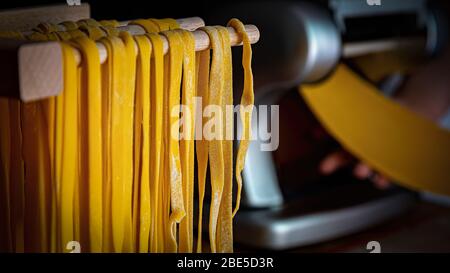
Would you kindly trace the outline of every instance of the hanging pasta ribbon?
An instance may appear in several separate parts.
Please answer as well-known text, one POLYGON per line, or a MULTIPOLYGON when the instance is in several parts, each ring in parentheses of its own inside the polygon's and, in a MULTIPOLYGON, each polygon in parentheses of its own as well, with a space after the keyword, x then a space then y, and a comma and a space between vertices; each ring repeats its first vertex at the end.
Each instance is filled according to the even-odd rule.
POLYGON ((47 34, 55 32, 59 30, 58 26, 55 24, 45 22, 37 25, 33 30, 44 34, 47 34))
POLYGON ((135 90, 136 58, 137 54, 133 37, 128 32, 122 32, 119 36, 124 41, 125 51, 125 68, 123 76, 124 86, 123 95, 120 99, 122 108, 121 113, 124 125, 121 129, 123 133, 124 143, 122 158, 124 167, 124 180, 122 181, 125 195, 124 198, 124 210, 125 224, 124 251, 129 252, 133 250, 132 235, 132 205, 133 183, 133 149, 132 145, 125 145, 128 143, 133 143, 134 126, 133 126, 135 90))
MULTIPOLYGON (((199 138, 196 142, 197 169, 198 193, 198 202, 199 206, 198 213, 198 223, 197 227, 198 231, 197 236, 197 252, 202 253, 202 240, 203 206, 203 202, 205 194, 206 174, 207 176, 208 157, 209 149, 208 151, 209 142, 203 137, 203 127, 208 120, 201 114, 199 119, 196 123, 196 133, 200 134, 199 138)), ((210 57, 210 50, 208 49, 197 53, 196 58, 198 80, 197 83, 197 96, 201 98, 203 104, 199 105, 196 105, 196 113, 204 113, 205 108, 209 100, 208 91, 209 93, 209 79, 210 57)))
MULTIPOLYGON (((223 136, 223 125, 222 112, 218 110, 212 118, 215 125, 215 135, 210 141, 208 146, 210 167, 211 191, 212 192, 210 209, 209 230, 211 252, 216 252, 216 235, 218 218, 224 183, 224 163, 222 142, 223 136)), ((222 97, 224 77, 223 56, 222 42, 217 29, 213 27, 203 27, 202 29, 209 35, 212 49, 212 59, 210 71, 209 89, 208 100, 208 105, 222 106, 222 97)))
POLYGON ((64 148, 61 152, 61 169, 58 178, 60 182, 60 193, 59 208, 57 218, 60 219, 60 237, 59 246, 56 251, 62 251, 67 243, 74 240, 74 191, 78 178, 78 90, 78 86, 73 84, 77 79, 77 67, 72 47, 65 43, 61 43, 63 53, 64 67, 64 93, 61 95, 63 111, 63 117, 60 123, 62 134, 62 141, 64 148))
POLYGON ((162 38, 157 34, 149 34, 146 36, 150 39, 152 46, 151 75, 150 104, 151 113, 150 116, 150 124, 152 124, 150 131, 150 151, 152 151, 150 158, 150 181, 152 182, 150 186, 151 193, 150 200, 151 198, 152 217, 150 233, 150 252, 160 252, 164 250, 164 238, 162 222, 162 215, 164 212, 162 209, 162 197, 161 193, 162 189, 161 181, 164 174, 163 167, 162 153, 163 121, 164 88, 163 84, 164 80, 164 58, 162 38))
POLYGON ((149 33, 158 33, 160 30, 159 25, 150 20, 144 19, 137 19, 139 20, 134 20, 129 23, 129 25, 138 25, 145 29, 146 32, 149 33))
POLYGON ((196 66, 195 61, 195 40, 192 33, 185 30, 177 30, 183 42, 184 47, 183 68, 182 93, 182 107, 181 111, 183 115, 181 119, 181 126, 182 134, 180 142, 181 167, 182 179, 183 198, 186 215, 180 223, 179 252, 192 252, 193 246, 193 221, 194 165, 194 140, 195 118, 194 113, 195 107, 196 85, 195 70, 196 66))
POLYGON ((135 192, 139 197, 134 200, 141 200, 138 208, 137 203, 133 209, 137 214, 132 216, 135 218, 136 223, 132 230, 137 233, 136 237, 139 238, 138 242, 138 251, 144 253, 148 252, 149 248, 149 243, 151 219, 150 179, 150 175, 149 171, 150 165, 150 108, 150 59, 152 50, 152 46, 149 40, 144 36, 136 36, 135 39, 138 46, 138 51, 136 89, 135 126, 135 145, 138 146, 135 150, 135 186, 139 180, 140 190, 135 192), (142 139, 136 141, 136 137, 142 137, 142 139), (137 141, 140 145, 136 145, 137 141))
POLYGON ((117 37, 108 37, 101 40, 108 52, 108 60, 105 69, 108 75, 109 83, 109 87, 105 96, 104 112, 109 113, 109 123, 104 128, 109 132, 110 141, 104 146, 108 147, 110 160, 106 162, 106 171, 110 172, 109 177, 105 184, 105 205, 112 207, 104 212, 106 221, 110 227, 103 231, 107 238, 110 236, 112 240, 109 251, 121 252, 123 248, 125 223, 124 208, 125 183, 123 183, 124 177, 124 164, 122 164, 122 159, 123 151, 126 141, 122 128, 126 129, 124 124, 126 121, 121 120, 126 117, 122 114, 123 110, 121 97, 124 96, 124 84, 121 77, 125 68, 125 51, 123 41, 117 37))
POLYGON ((7 251, 12 251, 12 239, 10 205, 11 201, 9 197, 11 181, 10 178, 10 149, 11 145, 10 132, 9 104, 8 100, 4 98, 0 98, 0 124, 2 129, 0 132, 0 178, 2 182, 0 189, 1 204, 0 211, 1 219, 5 220, 0 229, 2 237, 2 251, 9 252, 7 251))
POLYGON ((25 186, 25 252, 48 252, 50 248, 48 234, 50 223, 50 214, 52 198, 50 186, 52 184, 49 146, 50 138, 46 129, 46 118, 44 112, 45 104, 41 102, 23 103, 22 112, 23 152, 23 157, 26 170, 25 175, 25 186))
POLYGON ((166 107, 167 120, 166 127, 167 133, 166 137, 168 137, 167 144, 168 150, 166 153, 166 161, 168 164, 168 179, 170 187, 170 195, 171 213, 169 219, 168 226, 166 226, 167 238, 166 247, 168 252, 177 252, 177 225, 186 214, 183 201, 182 182, 182 176, 180 162, 179 139, 179 124, 180 100, 180 90, 182 66, 183 54, 183 47, 178 33, 169 31, 166 31, 162 33, 166 36, 169 43, 169 80, 168 93, 165 98, 167 102, 166 107))
MULTIPOLYGON (((150 229, 150 203, 145 203, 141 198, 142 212, 144 215, 139 216, 139 212, 138 205, 139 195, 145 200, 149 200, 150 188, 149 181, 141 181, 140 172, 145 170, 142 169, 150 166, 147 162, 147 157, 141 164, 141 157, 140 152, 143 147, 141 147, 141 137, 147 137, 147 135, 142 135, 141 133, 142 123, 143 99, 142 95, 136 94, 142 99, 136 98, 135 111, 134 160, 133 205, 133 226, 134 238, 137 238, 138 228, 138 222, 143 221, 144 228, 139 231, 143 236, 140 242, 140 251, 148 250, 148 244, 150 229), (143 186, 144 182, 144 193, 142 190, 138 188, 143 186)), ((147 33, 159 32, 159 27, 149 20, 139 19, 140 20, 135 20, 129 23, 129 25, 139 25, 145 29, 147 33)), ((144 49, 152 44, 146 45, 148 38, 140 37, 138 42, 144 51, 151 54, 151 51, 144 49)), ((147 79, 150 75, 149 73, 142 75, 142 77, 147 79)), ((148 65, 148 69, 150 72, 150 59, 149 61, 144 64, 148 65)), ((146 89, 146 91, 138 91, 141 92, 145 92, 149 93, 151 91, 146 89)), ((142 79, 139 83, 143 84, 142 79)), ((150 84, 148 80, 148 85, 150 84)))
POLYGON ((100 73, 100 57, 95 42, 87 38, 78 38, 73 41, 80 48, 84 60, 82 68, 82 81, 87 85, 82 88, 84 92, 81 95, 81 104, 85 104, 86 113, 82 116, 82 120, 86 120, 82 133, 87 137, 87 141, 84 143, 87 147, 85 156, 86 162, 84 170, 87 184, 89 220, 88 219, 90 249, 94 252, 100 252, 102 249, 102 192, 103 182, 102 159, 102 131, 98 129, 102 127, 102 103, 100 73))
POLYGON ((231 47, 228 30, 224 27, 217 26, 217 29, 221 37, 223 52, 223 63, 224 75, 222 99, 223 127, 223 138, 222 145, 224 160, 224 182, 222 198, 220 206, 217 228, 217 244, 218 252, 233 252, 233 238, 232 215, 233 208, 232 203, 233 191, 232 193, 233 177, 233 144, 232 140, 233 132, 233 111, 228 108, 233 106, 232 66, 231 55, 231 47))
POLYGON ((251 137, 251 128, 252 112, 254 100, 253 83, 253 76, 251 66, 252 53, 250 41, 244 27, 243 23, 237 19, 234 18, 229 21, 228 25, 234 28, 238 34, 242 37, 243 45, 242 65, 244 69, 244 85, 240 105, 240 116, 243 127, 242 130, 242 134, 238 150, 236 162, 236 168, 235 172, 237 184, 237 189, 236 204, 233 213, 233 218, 239 209, 242 189, 242 180, 241 173, 245 164, 245 156, 247 152, 251 137))
POLYGON ((82 31, 78 29, 78 24, 74 22, 68 21, 64 22, 62 22, 61 25, 65 27, 66 30, 60 32, 64 32, 71 36, 69 37, 72 39, 86 36, 86 34, 82 31))

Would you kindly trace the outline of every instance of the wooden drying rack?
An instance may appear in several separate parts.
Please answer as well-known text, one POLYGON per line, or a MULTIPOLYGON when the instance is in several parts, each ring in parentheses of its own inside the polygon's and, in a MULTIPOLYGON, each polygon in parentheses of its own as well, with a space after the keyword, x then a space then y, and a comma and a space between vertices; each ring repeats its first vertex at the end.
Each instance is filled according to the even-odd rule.
MULTIPOLYGON (((0 89, 0 96, 18 98, 25 102, 56 96, 63 88, 63 65, 62 52, 59 43, 54 41, 44 42, 21 41, 0 39, 0 60, 4 63, 0 67, 0 74, 4 77, 2 81, 3 85, 0 89)), ((88 4, 76 6, 61 5, 5 11, 0 12, 0 30, 17 30, 25 33, 42 22, 56 24, 66 21, 75 21, 90 18, 90 8, 88 4)), ((200 51, 210 47, 209 37, 204 31, 196 29, 206 25, 200 17, 177 19, 181 29, 192 31, 195 39, 195 51, 200 51)), ((128 25, 129 21, 119 22, 119 30, 126 31, 134 35, 145 34, 145 30, 137 25, 128 25)), ((259 39, 259 29, 253 25, 244 25, 251 43, 256 43, 259 39)), ((233 46, 242 44, 242 40, 232 27, 228 27, 230 41, 233 46)), ((97 43, 101 63, 107 59, 107 52, 102 43, 97 43)), ((78 64, 82 61, 81 53, 74 47, 74 51, 78 64)), ((162 35, 163 40, 164 52, 168 52, 168 40, 162 35)), ((65 29, 61 25, 61 31, 65 29)))

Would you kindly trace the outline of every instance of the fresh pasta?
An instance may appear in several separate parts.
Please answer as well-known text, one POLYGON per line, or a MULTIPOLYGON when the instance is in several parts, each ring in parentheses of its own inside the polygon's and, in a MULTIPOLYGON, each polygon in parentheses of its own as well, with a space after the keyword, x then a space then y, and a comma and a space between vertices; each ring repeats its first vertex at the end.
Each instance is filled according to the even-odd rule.
MULTIPOLYGON (((0 32, 1 37, 39 41, 58 41, 61 47, 63 62, 63 89, 59 96, 32 102, 20 102, 14 99, 0 98, 0 221, 0 250, 10 252, 68 252, 72 241, 79 242, 82 252, 202 252, 205 191, 211 186, 208 233, 211 252, 233 252, 232 219, 238 208, 242 181, 240 176, 249 139, 249 117, 242 114, 244 137, 238 149, 236 167, 233 166, 233 118, 226 114, 227 106, 233 105, 233 80, 230 36, 227 28, 219 26, 200 28, 209 36, 211 47, 202 51, 196 51, 196 39, 192 32, 181 29, 176 20, 168 19, 141 19, 130 21, 129 25, 139 25, 145 30, 145 34, 135 35, 120 30, 116 20, 98 21, 91 19, 61 23, 65 31, 55 24, 41 23, 26 35, 16 31, 0 32), (215 119, 217 138, 209 139, 200 135, 211 119, 215 119), (204 115, 209 106, 218 106, 218 115, 204 115), (100 61, 99 45, 104 48, 108 56, 105 62, 100 61), (236 177, 238 198, 233 201, 233 178, 236 177), (74 48, 80 52, 81 61, 78 65, 74 48), (169 45, 166 55, 164 45, 165 41, 169 45)), ((245 73, 242 104, 250 107, 253 103, 250 43, 242 23, 234 18, 229 24, 242 37, 244 48, 243 64, 245 73)))

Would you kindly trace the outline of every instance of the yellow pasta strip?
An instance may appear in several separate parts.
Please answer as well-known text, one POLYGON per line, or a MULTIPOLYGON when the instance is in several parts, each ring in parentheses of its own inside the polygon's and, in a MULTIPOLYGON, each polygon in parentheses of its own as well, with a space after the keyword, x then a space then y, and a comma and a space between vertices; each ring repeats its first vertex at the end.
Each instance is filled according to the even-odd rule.
POLYGON ((78 28, 88 26, 88 27, 91 26, 96 27, 100 26, 100 23, 96 21, 97 20, 90 18, 86 18, 88 19, 82 19, 77 21, 76 23, 78 27, 78 28))
POLYGON ((217 244, 218 252, 233 252, 233 237, 232 214, 233 209, 232 204, 233 169, 233 144, 232 140, 233 130, 233 112, 228 113, 227 107, 232 107, 233 105, 232 67, 231 54, 231 47, 228 30, 225 27, 217 26, 217 29, 221 37, 223 52, 224 77, 222 99, 223 127, 223 135, 224 139, 222 142, 224 161, 224 181, 223 192, 220 207, 217 231, 217 244))
POLYGON ((136 152, 140 160, 138 164, 135 158, 135 173, 137 170, 140 181, 140 190, 139 223, 138 236, 139 240, 138 245, 139 252, 146 253, 149 249, 149 241, 151 213, 150 184, 150 175, 149 171, 150 163, 150 107, 150 60, 152 47, 148 38, 144 36, 136 36, 135 39, 137 43, 139 52, 138 57, 136 79, 136 97, 135 124, 141 124, 142 128, 135 129, 135 134, 142 136, 140 148, 136 152), (136 104, 142 104, 139 111, 136 104))
POLYGON ((151 109, 150 118, 150 147, 151 154, 150 157, 150 184, 152 208, 152 214, 150 238, 150 252, 162 252, 164 245, 161 222, 163 212, 161 203, 162 199, 161 193, 162 187, 160 183, 164 173, 160 171, 164 165, 161 160, 162 152, 163 118, 164 88, 163 84, 164 80, 164 59, 162 38, 157 34, 147 34, 152 44, 153 52, 152 50, 151 70, 150 109, 151 109))
POLYGON ((116 20, 103 20, 99 21, 100 25, 104 26, 105 27, 111 27, 115 28, 119 26, 119 22, 116 20))
POLYGON ((122 158, 122 164, 125 165, 124 174, 124 179, 122 182, 124 185, 125 194, 124 203, 124 216, 125 224, 124 251, 128 252, 133 251, 132 232, 132 206, 133 162, 133 148, 131 144, 133 143, 133 122, 134 110, 135 88, 135 82, 136 60, 137 53, 135 48, 135 44, 134 40, 130 34, 126 32, 121 32, 120 36, 124 42, 125 50, 125 68, 122 75, 124 83, 124 87, 122 97, 122 111, 124 127, 122 128, 125 142, 124 144, 122 158))
POLYGON ((53 179, 52 174, 54 167, 53 159, 54 157, 54 122, 55 110, 54 106, 55 98, 49 98, 49 99, 37 102, 39 104, 38 109, 40 121, 39 125, 40 137, 38 144, 38 157, 40 161, 38 163, 39 172, 38 176, 39 192, 39 202, 41 217, 40 227, 41 229, 41 252, 50 252, 54 250, 55 234, 51 234, 52 228, 53 209, 56 196, 54 194, 56 183, 55 179, 53 179))
POLYGON ((10 133, 11 139, 11 157, 10 178, 12 182, 10 188, 12 196, 11 203, 11 215, 12 229, 14 244, 14 248, 15 252, 24 252, 24 197, 24 188, 25 184, 24 177, 24 163, 22 159, 22 139, 21 130, 22 130, 20 121, 21 119, 20 108, 21 102, 14 100, 9 100, 10 133))
POLYGON ((167 18, 163 19, 146 19, 157 25, 159 29, 159 32, 178 29, 180 28, 178 22, 175 20, 171 18, 167 18))
POLYGON ((158 19, 160 23, 161 22, 165 24, 167 24, 168 28, 168 30, 172 30, 179 29, 180 27, 178 23, 175 19, 171 18, 166 18, 162 19, 158 19))
POLYGON ((102 136, 101 125, 102 103, 100 73, 100 59, 97 47, 94 41, 86 38, 79 38, 73 41, 80 47, 83 57, 83 75, 86 82, 86 89, 84 91, 87 109, 87 130, 88 176, 89 216, 89 227, 90 249, 93 252, 100 252, 102 249, 102 235, 103 231, 102 222, 103 218, 102 213, 102 189, 103 185, 102 152, 102 136))
POLYGON ((171 202, 170 193, 170 164, 168 158, 170 139, 170 134, 169 130, 170 126, 170 121, 169 117, 170 113, 169 109, 169 84, 170 80, 169 69, 169 57, 167 54, 164 58, 164 82, 163 86, 164 90, 163 117, 163 143, 161 153, 161 162, 160 187, 160 191, 159 195, 161 196, 160 204, 161 210, 160 218, 158 221, 159 229, 161 230, 160 235, 160 239, 162 243, 162 252, 166 252, 168 248, 168 241, 172 239, 169 225, 170 209, 170 200, 171 202))
POLYGON ((168 22, 162 21, 161 19, 157 19, 149 18, 151 19, 146 19, 152 22, 157 25, 158 25, 159 31, 159 32, 166 31, 170 29, 170 26, 168 22))
POLYGON ((55 98, 52 98, 55 110, 53 123, 49 127, 55 131, 49 135, 54 135, 53 143, 50 147, 54 146, 53 149, 51 161, 52 177, 52 200, 51 223, 51 229, 50 233, 51 237, 51 252, 61 252, 60 245, 61 225, 58 221, 58 216, 60 213, 60 187, 63 182, 61 174, 62 172, 62 166, 65 162, 62 162, 63 136, 63 131, 60 129, 63 125, 64 112, 63 103, 64 95, 63 93, 55 98))
POLYGON ((253 85, 253 76, 251 66, 251 62, 252 54, 250 41, 244 27, 243 23, 237 19, 234 18, 229 21, 228 25, 234 28, 238 34, 242 37, 243 45, 242 65, 244 69, 244 85, 240 105, 240 117, 243 126, 242 130, 243 134, 239 145, 236 162, 236 168, 235 173, 237 184, 237 189, 236 204, 233 213, 233 218, 238 211, 240 204, 242 185, 242 180, 241 173, 244 167, 245 161, 245 156, 247 152, 251 137, 251 126, 252 112, 254 100, 253 85))
POLYGON ((146 32, 149 33, 155 33, 159 32, 159 26, 152 21, 151 20, 143 19, 138 19, 130 22, 129 25, 138 25, 145 29, 146 32))
MULTIPOLYGON (((163 75, 163 94, 162 123, 162 137, 163 141, 161 146, 161 150, 159 183, 159 192, 155 193, 161 198, 158 201, 157 215, 157 234, 156 238, 157 242, 158 252, 165 252, 170 248, 169 243, 173 240, 172 235, 176 232, 171 230, 171 223, 169 223, 171 195, 170 192, 171 188, 169 183, 166 182, 170 180, 170 169, 168 157, 170 138, 170 122, 169 117, 170 113, 169 102, 169 92, 170 84, 169 84, 171 77, 169 72, 170 54, 167 54, 164 58, 163 66, 160 67, 163 75)), ((158 25, 160 31, 165 31, 169 29, 169 24, 156 19, 148 19, 158 25)))
POLYGON ((87 25, 83 25, 79 27, 80 32, 81 31, 84 31, 87 35, 90 38, 94 40, 98 40, 106 36, 106 34, 100 26, 93 26, 87 25))
MULTIPOLYGON (((208 158, 208 142, 203 136, 196 141, 197 168, 198 184, 198 200, 199 204, 198 221, 197 230, 198 228, 197 241, 197 252, 202 253, 202 229, 203 203, 205 192, 205 185, 207 172, 208 158)), ((203 113, 204 110, 208 101, 208 95, 210 59, 210 50, 208 49, 197 53, 197 73, 198 77, 197 84, 197 96, 202 99, 202 105, 196 105, 198 112, 203 113)), ((201 122, 195 125, 200 127, 200 134, 203 134, 203 126, 208 120, 202 116, 201 122)))
POLYGON ((166 151, 167 160, 169 168, 168 179, 170 183, 170 196, 171 212, 169 220, 169 224, 166 228, 166 232, 169 234, 166 246, 168 252, 177 252, 176 229, 177 225, 186 214, 184 206, 182 190, 182 176, 180 163, 179 142, 179 130, 180 88, 183 54, 183 48, 181 43, 181 39, 178 33, 170 31, 162 33, 167 37, 169 44, 169 74, 170 76, 167 113, 169 116, 167 127, 169 140, 168 151, 166 151))
POLYGON ((10 147, 11 146, 10 139, 10 130, 11 128, 9 114, 9 103, 7 98, 0 98, 0 122, 1 126, 0 137, 0 177, 1 181, 0 190, 0 195, 1 209, 0 214, 4 220, 1 229, 3 252, 12 251, 12 240, 10 206, 11 201, 10 198, 10 152, 11 154, 10 147))
POLYGON ((109 38, 104 38, 98 41, 104 45, 110 57, 107 60, 102 66, 102 117, 103 121, 102 123, 103 145, 103 174, 104 178, 103 189, 103 252, 110 252, 114 251, 113 245, 112 224, 112 175, 111 171, 112 165, 111 145, 112 141, 111 130, 112 126, 111 109, 113 90, 117 89, 117 79, 114 78, 114 73, 115 69, 114 64, 117 63, 117 57, 112 45, 113 41, 109 38))
POLYGON ((25 242, 27 246, 24 251, 39 252, 49 252, 49 237, 48 239, 50 221, 49 217, 51 198, 49 191, 50 172, 48 146, 48 132, 45 127, 45 117, 41 102, 32 102, 23 104, 23 143, 23 150, 24 162, 26 170, 25 177, 26 210, 25 223, 25 242))
POLYGON ((121 76, 125 67, 125 50, 123 41, 117 37, 109 37, 101 40, 107 49, 108 55, 110 85, 110 114, 111 118, 110 151, 111 158, 110 162, 111 166, 110 170, 111 174, 111 199, 110 204, 111 208, 110 212, 111 226, 112 247, 111 251, 117 252, 121 252, 123 248, 125 223, 124 206, 125 185, 124 181, 126 173, 124 162, 124 150, 127 140, 124 134, 125 127, 124 114, 123 97, 127 94, 124 94, 124 83, 121 76))
POLYGON ((82 237, 81 234, 81 214, 82 216, 81 207, 81 201, 85 198, 81 198, 82 192, 83 180, 86 180, 85 176, 84 165, 87 160, 85 159, 85 155, 83 151, 84 143, 81 141, 84 140, 83 134, 84 126, 83 120, 86 120, 85 112, 82 106, 82 96, 81 92, 82 86, 82 71, 81 66, 78 66, 77 71, 77 99, 78 103, 77 107, 78 111, 78 125, 77 123, 78 131, 77 135, 78 141, 78 149, 77 153, 78 157, 78 174, 79 178, 76 182, 74 189, 74 229, 74 235, 75 241, 81 242, 82 237))
POLYGON ((60 25, 64 26, 66 31, 74 30, 78 29, 78 26, 76 22, 70 21, 63 21, 65 22, 61 22, 60 25))
POLYGON ((72 48, 68 44, 62 43, 61 45, 63 53, 64 67, 64 87, 63 98, 64 120, 59 130, 63 131, 63 137, 62 141, 64 146, 61 157, 61 171, 59 175, 60 183, 60 195, 61 197, 58 217, 61 223, 61 240, 57 249, 59 251, 64 250, 67 243, 74 240, 74 225, 73 221, 74 215, 74 188, 78 179, 78 142, 77 138, 78 118, 78 92, 76 83, 77 81, 77 69, 75 59, 72 48))
POLYGON ((70 40, 72 37, 69 32, 63 31, 57 31, 59 32, 55 32, 55 33, 58 38, 58 40, 70 40))
POLYGON ((195 107, 195 102, 194 98, 196 94, 195 61, 195 40, 192 33, 184 30, 178 30, 179 34, 183 42, 184 47, 183 68, 182 93, 182 105, 186 108, 183 115, 182 129, 183 135, 180 141, 181 170, 182 176, 182 183, 184 207, 186 212, 186 217, 184 217, 180 224, 179 247, 179 252, 192 252, 193 246, 193 221, 194 165, 194 151, 195 107))
MULTIPOLYGON (((132 237, 133 247, 136 247, 139 230, 140 215, 139 202, 142 183, 148 183, 141 179, 141 171, 143 171, 142 145, 143 115, 143 92, 149 93, 149 90, 145 91, 142 90, 142 81, 143 75, 139 75, 141 68, 137 66, 136 69, 137 73, 136 78, 136 95, 134 103, 134 122, 133 161, 133 172, 132 195, 132 237)), ((139 53, 138 55, 137 64, 141 66, 139 53)), ((135 36, 136 43, 138 44, 138 52, 140 50, 138 41, 135 36)), ((149 79, 149 74, 144 77, 149 79)))
MULTIPOLYGON (((216 240, 217 224, 224 183, 224 163, 222 142, 223 134, 222 126, 223 126, 222 114, 220 110, 217 116, 213 116, 216 126, 216 136, 210 141, 209 146, 210 172, 211 176, 211 197, 209 231, 211 252, 215 253, 217 251, 216 244, 216 240)), ((209 91, 209 100, 208 104, 221 107, 222 103, 222 97, 224 76, 223 61, 223 53, 221 39, 216 28, 212 27, 203 27, 202 29, 209 35, 211 43, 212 53, 213 53, 212 58, 210 74, 209 91)))
MULTIPOLYGON (((50 232, 51 240, 51 252, 62 252, 61 233, 61 227, 62 225, 60 221, 61 209, 61 189, 62 183, 64 183, 62 175, 62 166, 65 164, 70 164, 70 162, 63 162, 62 158, 64 146, 63 139, 64 134, 62 129, 64 116, 64 107, 63 102, 65 93, 61 92, 60 96, 49 98, 46 101, 49 114, 48 117, 49 142, 51 171, 52 178, 51 185, 52 202, 51 209, 51 228, 50 232)), ((56 31, 54 31, 56 40, 69 39, 71 35, 62 35, 56 31)))
POLYGON ((47 34, 58 31, 58 29, 57 25, 51 23, 45 22, 41 23, 40 23, 32 30, 37 31, 41 33, 46 34, 47 34))

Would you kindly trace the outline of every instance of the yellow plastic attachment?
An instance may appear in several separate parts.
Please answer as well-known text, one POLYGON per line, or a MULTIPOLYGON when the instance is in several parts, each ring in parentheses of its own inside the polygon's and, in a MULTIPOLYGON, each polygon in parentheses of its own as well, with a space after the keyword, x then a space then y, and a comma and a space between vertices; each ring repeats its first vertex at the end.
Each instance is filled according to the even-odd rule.
POLYGON ((322 83, 304 85, 300 88, 300 92, 317 117, 333 136, 347 149, 360 159, 367 163, 378 171, 387 176, 394 182, 414 190, 428 191, 439 194, 450 195, 450 172, 448 164, 450 160, 450 133, 440 128, 436 124, 417 115, 400 105, 386 98, 370 84, 361 79, 345 65, 341 64, 331 76, 322 83))

